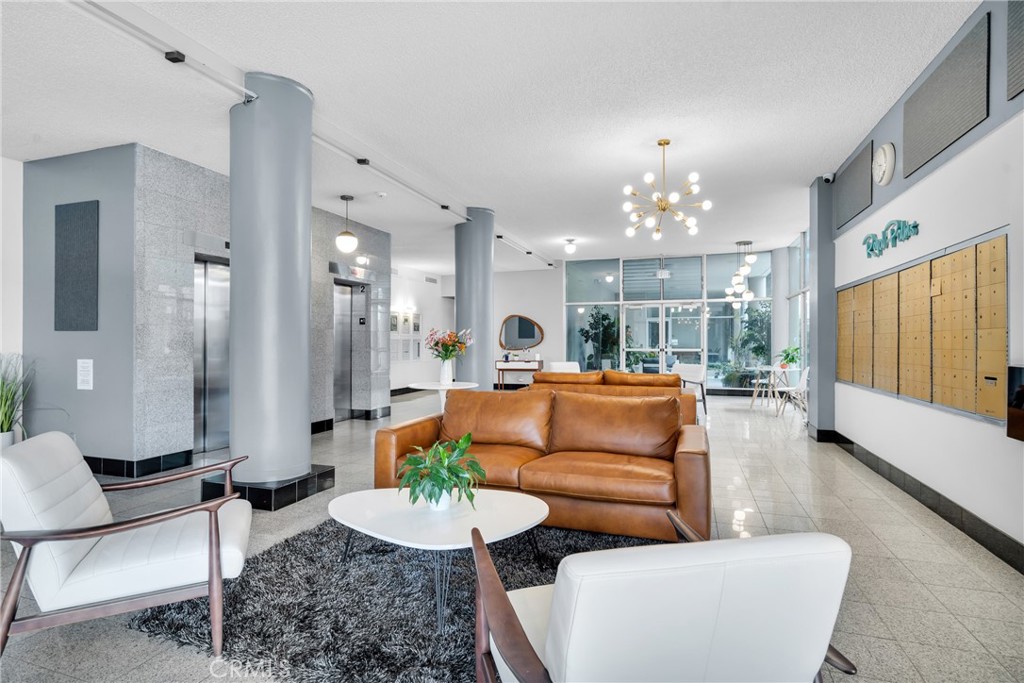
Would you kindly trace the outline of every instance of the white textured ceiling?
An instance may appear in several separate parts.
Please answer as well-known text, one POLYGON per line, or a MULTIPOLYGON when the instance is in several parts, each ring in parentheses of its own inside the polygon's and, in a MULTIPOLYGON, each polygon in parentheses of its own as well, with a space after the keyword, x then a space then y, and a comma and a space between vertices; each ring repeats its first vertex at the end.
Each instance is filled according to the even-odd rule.
MULTIPOLYGON (((787 244, 807 223, 807 187, 814 177, 837 167, 969 16, 977 2, 903 3, 327 3, 140 3, 141 7, 244 70, 270 71, 301 81, 315 93, 317 115, 423 178, 452 201, 494 208, 501 230, 549 257, 560 258, 563 238, 576 237, 581 258, 732 251, 735 240, 752 239, 757 250, 787 244), (701 171, 702 194, 716 203, 695 239, 672 229, 660 243, 624 236, 621 187, 658 168, 658 137, 669 137, 669 181, 678 182, 691 170, 701 171)), ((3 155, 28 160, 135 140, 224 173, 228 167, 228 108, 237 97, 62 3, 23 4, 3 2, 3 155)), ((314 151, 314 205, 343 213, 337 194, 353 193, 352 218, 392 232, 396 265, 452 273, 453 217, 318 146, 314 151)), ((536 262, 498 245, 498 266, 507 270, 538 267, 536 262)))

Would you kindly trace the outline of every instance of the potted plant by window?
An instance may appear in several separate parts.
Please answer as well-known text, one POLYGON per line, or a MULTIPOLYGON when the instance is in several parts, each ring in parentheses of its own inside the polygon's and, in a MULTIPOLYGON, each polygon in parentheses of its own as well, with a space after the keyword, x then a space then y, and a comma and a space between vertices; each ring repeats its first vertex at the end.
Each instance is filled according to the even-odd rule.
POLYGON ((458 491, 458 502, 465 496, 472 506, 478 485, 486 479, 486 474, 476 457, 467 452, 471 442, 471 434, 467 433, 457 441, 436 442, 427 450, 416 446, 417 453, 410 453, 398 473, 400 478, 399 489, 409 488, 410 503, 415 504, 422 496, 434 510, 446 510, 450 505, 453 492, 458 491))
POLYGON ((24 428, 22 422, 22 410, 31 382, 31 368, 25 368, 22 354, 10 353, 0 355, 0 447, 4 447, 14 444, 14 428, 18 426, 24 428))
POLYGON ((800 357, 800 347, 796 346, 792 346, 783 349, 777 357, 780 359, 780 367, 783 369, 787 369, 790 365, 799 363, 800 357))

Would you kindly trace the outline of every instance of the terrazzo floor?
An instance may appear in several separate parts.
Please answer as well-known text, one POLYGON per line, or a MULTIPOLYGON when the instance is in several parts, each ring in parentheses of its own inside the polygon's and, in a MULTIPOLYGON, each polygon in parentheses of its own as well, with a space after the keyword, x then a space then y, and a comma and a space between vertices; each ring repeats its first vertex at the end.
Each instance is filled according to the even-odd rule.
MULTIPOLYGON (((861 669, 855 678, 824 668, 825 681, 914 683, 1024 681, 1024 577, 922 505, 834 445, 809 440, 800 417, 791 411, 779 419, 769 406, 750 408, 749 398, 708 397, 716 537, 727 538, 813 530, 837 534, 853 546, 853 559, 844 601, 832 642, 861 669)), ((190 647, 178 647, 126 628, 127 616, 119 616, 12 637, 0 664, 2 683, 87 681, 182 682, 271 679, 265 676, 240 676, 190 647)), ((274 513, 255 511, 249 550, 251 555, 327 519, 327 503, 339 494, 372 486, 372 442, 375 429, 437 411, 436 393, 407 394, 394 402, 390 418, 374 422, 352 421, 337 424, 334 431, 313 436, 313 461, 336 466, 336 487, 274 513)), ((200 500, 198 482, 186 480, 147 491, 109 494, 116 520, 200 500)), ((9 543, 0 550, 2 585, 6 588, 15 559, 9 543)), ((36 610, 30 597, 22 597, 21 614, 36 610)))

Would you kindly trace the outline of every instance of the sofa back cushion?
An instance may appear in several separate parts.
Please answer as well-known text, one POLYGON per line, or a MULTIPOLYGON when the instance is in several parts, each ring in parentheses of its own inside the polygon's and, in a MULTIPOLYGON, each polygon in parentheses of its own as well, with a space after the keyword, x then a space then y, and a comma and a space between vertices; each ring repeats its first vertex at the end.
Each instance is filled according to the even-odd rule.
POLYGON ((632 385, 614 385, 602 384, 598 385, 562 384, 530 384, 519 391, 537 391, 572 392, 616 396, 673 396, 678 398, 682 425, 698 425, 696 393, 694 389, 688 388, 679 389, 671 387, 632 385))
POLYGON ((608 370, 604 372, 604 383, 608 385, 623 385, 638 386, 681 387, 681 377, 676 374, 657 374, 635 373, 624 372, 612 370, 608 370))
POLYGON ((567 372, 545 372, 541 371, 533 373, 533 382, 536 384, 551 383, 564 384, 574 384, 599 385, 603 383, 603 371, 598 371, 571 373, 567 372))
MULTIPOLYGON (((570 451, 592 451, 667 458, 673 457, 681 422, 678 398, 671 396, 628 397, 584 394, 576 391, 554 392, 554 405, 549 452, 570 451)), ((527 394, 541 392, 521 392, 527 394)))
POLYGON ((541 391, 518 392, 470 391, 461 390, 448 392, 441 428, 440 440, 456 440, 466 433, 471 433, 473 443, 521 446, 545 452, 550 434, 552 393, 541 391))

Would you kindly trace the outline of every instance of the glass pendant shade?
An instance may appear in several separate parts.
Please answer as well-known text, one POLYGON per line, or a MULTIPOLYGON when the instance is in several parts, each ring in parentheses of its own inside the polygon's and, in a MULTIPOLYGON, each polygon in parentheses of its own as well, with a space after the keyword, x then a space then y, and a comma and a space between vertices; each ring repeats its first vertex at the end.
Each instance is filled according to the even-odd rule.
POLYGON ((751 272, 751 268, 749 265, 745 264, 740 267, 738 272, 742 275, 746 276, 747 275, 751 272))
POLYGON ((630 185, 625 185, 623 189, 623 194, 626 195, 630 195, 633 191, 633 187, 630 185))
POLYGON ((634 207, 633 203, 629 201, 623 203, 622 207, 623 211, 628 213, 632 211, 633 211, 634 207))
POLYGON ((698 234, 698 227, 695 225, 693 225, 688 228, 687 233, 692 236, 698 234))
POLYGON ((758 258, 756 254, 751 253, 746 255, 745 258, 746 263, 751 264, 752 264, 756 262, 758 258))
POLYGON ((343 253, 352 253, 358 246, 358 238, 350 231, 346 230, 338 234, 335 241, 337 249, 343 253))
POLYGON ((644 222, 645 226, 649 228, 651 228, 655 226, 657 222, 655 218, 652 215, 651 217, 647 217, 644 222))
POLYGON ((573 254, 576 252, 577 248, 573 240, 567 240, 565 246, 564 244, 564 249, 567 254, 573 254))
POLYGON ((712 207, 712 202, 709 200, 704 200, 701 205, 701 208, 706 211, 711 209, 712 207))
POLYGON ((738 301, 734 302, 732 304, 733 309, 740 309, 741 305, 742 304, 738 301))
POLYGON ((743 292, 742 297, 745 300, 752 300, 754 297, 754 293, 749 289, 745 289, 747 290, 743 292))

